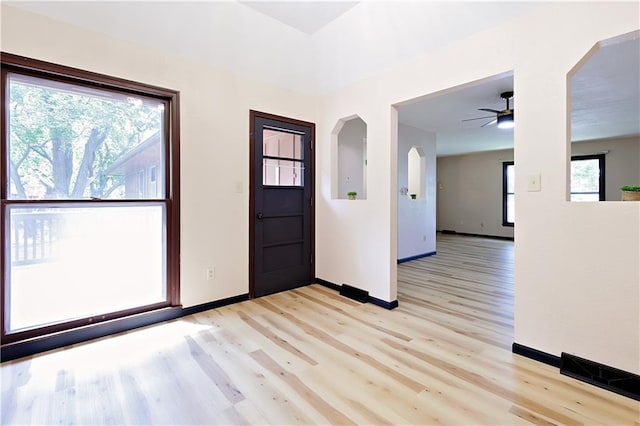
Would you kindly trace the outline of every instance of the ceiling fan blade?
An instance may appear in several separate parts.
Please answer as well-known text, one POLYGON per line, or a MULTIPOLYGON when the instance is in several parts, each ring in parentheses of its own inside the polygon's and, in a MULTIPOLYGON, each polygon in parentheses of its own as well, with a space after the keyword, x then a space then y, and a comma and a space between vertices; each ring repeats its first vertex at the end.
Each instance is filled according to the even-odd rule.
POLYGON ((498 114, 499 113, 503 111, 499 111, 494 109, 483 108, 481 108, 477 110, 483 111, 490 112, 498 114))
POLYGON ((484 119, 491 118, 495 118, 495 116, 493 115, 489 116, 479 117, 475 118, 467 119, 460 120, 464 122, 469 121, 484 119))
POLYGON ((497 118, 493 119, 493 120, 482 125, 481 127, 483 127, 497 123, 497 118))

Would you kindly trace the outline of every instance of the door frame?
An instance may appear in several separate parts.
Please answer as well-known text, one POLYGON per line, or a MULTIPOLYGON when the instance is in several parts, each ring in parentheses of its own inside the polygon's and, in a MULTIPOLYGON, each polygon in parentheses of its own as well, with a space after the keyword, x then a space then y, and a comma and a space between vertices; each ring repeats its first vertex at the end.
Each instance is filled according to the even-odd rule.
POLYGON ((250 110, 250 117, 249 154, 250 158, 249 167, 249 299, 255 298, 255 199, 255 185, 256 181, 255 170, 255 122, 256 118, 263 118, 300 126, 309 127, 311 135, 311 145, 309 162, 310 172, 310 206, 310 246, 311 256, 310 273, 309 282, 315 281, 315 171, 315 123, 295 119, 254 110, 250 110))

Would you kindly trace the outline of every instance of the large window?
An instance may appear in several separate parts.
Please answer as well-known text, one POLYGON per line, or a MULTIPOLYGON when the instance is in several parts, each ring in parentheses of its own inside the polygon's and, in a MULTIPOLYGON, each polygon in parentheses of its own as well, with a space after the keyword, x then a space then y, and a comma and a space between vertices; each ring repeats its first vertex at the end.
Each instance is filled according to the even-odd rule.
POLYGON ((503 165, 503 226, 514 226, 515 218, 515 171, 514 162, 504 162, 503 165))
POLYGON ((571 165, 571 201, 605 201, 605 154, 594 155, 572 156, 571 165))
POLYGON ((177 92, 99 75, 2 53, 2 98, 3 102, 0 185, 2 249, 2 344, 178 305, 178 154, 177 92))

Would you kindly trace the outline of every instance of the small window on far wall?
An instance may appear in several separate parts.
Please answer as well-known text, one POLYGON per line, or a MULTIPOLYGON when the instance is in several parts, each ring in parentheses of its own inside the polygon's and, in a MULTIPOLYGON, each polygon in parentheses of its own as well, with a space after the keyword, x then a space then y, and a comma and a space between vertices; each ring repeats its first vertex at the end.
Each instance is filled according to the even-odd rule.
POLYGON ((605 201, 605 154, 597 154, 595 155, 590 155, 572 156, 571 163, 571 201, 605 201))
POLYGON ((514 226, 515 216, 515 187, 514 162, 503 162, 503 226, 514 226))

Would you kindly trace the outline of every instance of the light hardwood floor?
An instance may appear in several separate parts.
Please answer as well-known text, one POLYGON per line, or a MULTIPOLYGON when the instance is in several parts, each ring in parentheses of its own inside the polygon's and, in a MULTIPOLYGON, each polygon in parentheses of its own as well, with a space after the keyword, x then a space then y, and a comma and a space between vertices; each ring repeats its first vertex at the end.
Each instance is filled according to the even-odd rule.
POLYGON ((448 425, 585 424, 640 425, 640 403, 561 375, 555 368, 512 354, 513 246, 510 242, 445 235, 438 238, 438 255, 399 265, 399 308, 392 311, 342 298, 330 289, 316 285, 249 301, 112 337, 2 364, 2 424, 376 424, 448 425))

